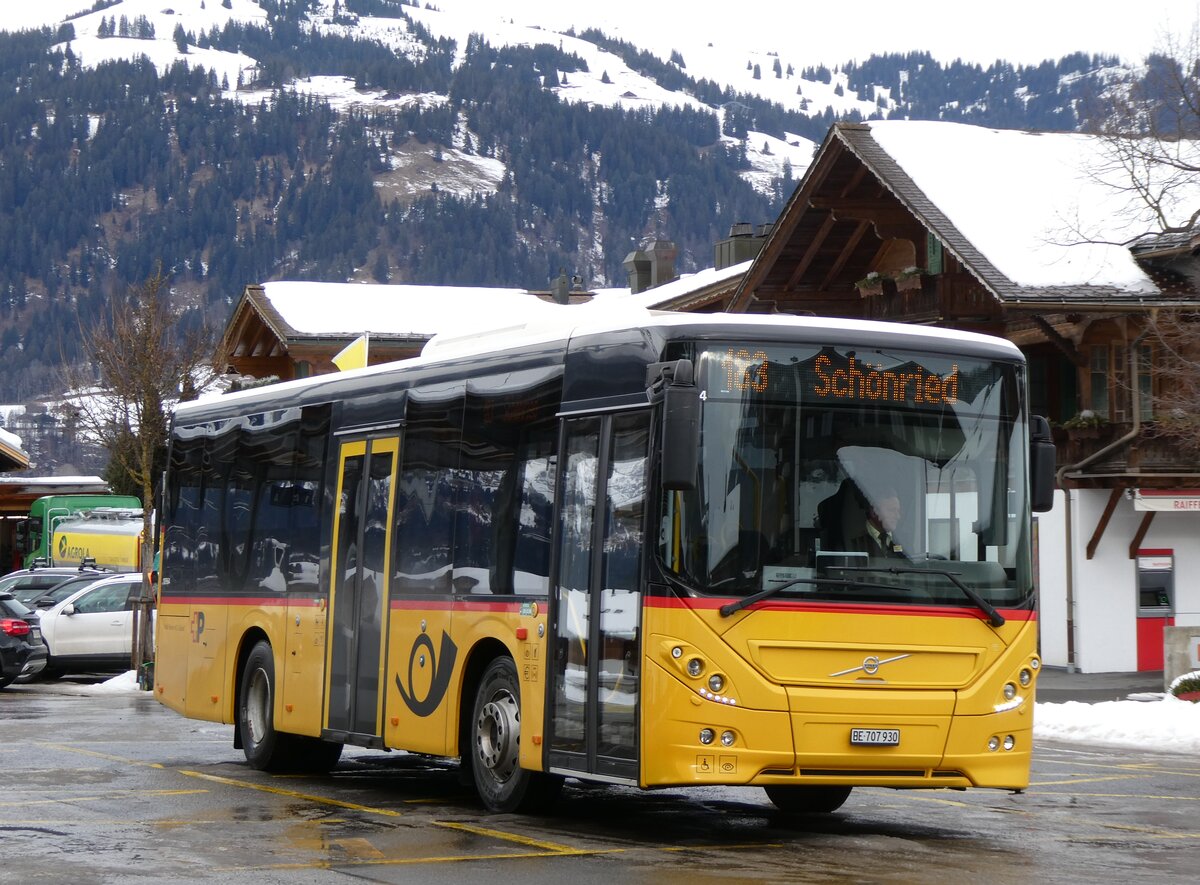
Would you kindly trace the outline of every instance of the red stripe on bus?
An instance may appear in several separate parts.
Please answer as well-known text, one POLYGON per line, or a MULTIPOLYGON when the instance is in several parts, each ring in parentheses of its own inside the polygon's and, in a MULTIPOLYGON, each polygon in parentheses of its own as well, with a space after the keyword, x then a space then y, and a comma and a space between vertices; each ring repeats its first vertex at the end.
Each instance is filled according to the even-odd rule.
MULTIPOLYGON (((825 602, 792 602, 775 600, 757 603, 747 607, 744 611, 807 611, 812 612, 887 615, 953 617, 984 619, 987 615, 978 609, 949 606, 919 605, 901 605, 825 602)), ((736 598, 718 599, 690 599, 671 597, 648 597, 645 606, 670 609, 715 610, 731 602, 737 602, 736 598)), ((1024 609, 997 609, 1006 620, 1025 621, 1036 620, 1036 611, 1024 609)))
POLYGON ((391 601, 390 606, 391 610, 432 611, 447 611, 460 610, 502 612, 519 612, 524 602, 504 602, 490 601, 486 599, 464 598, 450 600, 436 600, 396 599, 391 601))

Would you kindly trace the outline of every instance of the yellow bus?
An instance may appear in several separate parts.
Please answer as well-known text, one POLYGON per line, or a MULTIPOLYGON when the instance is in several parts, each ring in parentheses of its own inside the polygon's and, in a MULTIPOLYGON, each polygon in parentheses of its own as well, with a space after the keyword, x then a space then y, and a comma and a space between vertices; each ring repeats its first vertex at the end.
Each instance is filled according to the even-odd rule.
POLYGON ((1037 655, 1031 511, 1050 506, 1054 454, 1045 420, 1027 416, 1025 366, 1019 350, 1001 339, 922 327, 791 317, 645 314, 628 322, 431 342, 417 359, 263 387, 177 407, 165 488, 155 690, 161 702, 189 717, 235 724, 234 743, 259 770, 329 770, 346 744, 458 758, 486 808, 496 811, 530 810, 552 801, 564 777, 632 785, 757 785, 787 811, 833 811, 854 787, 1023 789, 1029 776, 1037 655), (862 528, 888 510, 886 531, 862 528))

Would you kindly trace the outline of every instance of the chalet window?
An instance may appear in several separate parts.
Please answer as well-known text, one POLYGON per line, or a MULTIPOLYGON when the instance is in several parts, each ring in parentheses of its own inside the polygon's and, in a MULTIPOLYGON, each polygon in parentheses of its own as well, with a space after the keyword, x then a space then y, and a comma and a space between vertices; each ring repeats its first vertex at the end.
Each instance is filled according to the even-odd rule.
MULTIPOLYGON (((1129 352, 1123 344, 1094 345, 1090 350, 1090 409, 1095 415, 1119 423, 1132 422, 1132 385, 1130 379, 1129 352)), ((1139 395, 1140 420, 1150 420, 1153 416, 1153 352, 1150 346, 1142 345, 1138 347, 1137 388, 1139 395)))
POLYGON ((1090 371, 1091 377, 1091 397, 1090 408, 1092 412, 1098 416, 1106 418, 1110 417, 1109 398, 1109 350, 1108 345, 1101 345, 1091 347, 1090 371))

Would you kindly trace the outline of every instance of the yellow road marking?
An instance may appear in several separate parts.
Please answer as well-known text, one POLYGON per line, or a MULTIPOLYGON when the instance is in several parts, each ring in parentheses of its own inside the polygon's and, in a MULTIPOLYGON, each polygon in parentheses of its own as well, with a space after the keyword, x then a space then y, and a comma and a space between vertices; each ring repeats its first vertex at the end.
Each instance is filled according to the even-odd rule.
POLYGON ((133 765, 165 770, 165 766, 160 763, 142 761, 86 749, 78 747, 47 742, 38 742, 41 746, 82 755, 133 765))
POLYGON ((1069 778, 1065 780, 1031 783, 1030 788, 1060 785, 1073 785, 1087 783, 1091 783, 1145 778, 1149 773, 1143 774, 1113 775, 1089 778, 1069 778))
POLYGON ((327 869, 362 866, 398 866, 405 865, 544 858, 571 856, 587 856, 622 853, 627 849, 602 849, 598 850, 573 850, 569 852, 553 851, 505 853, 477 855, 434 856, 426 857, 343 860, 317 860, 306 863, 295 863, 271 865, 216 868, 216 872, 229 873, 279 870, 327 869))
POLYGON ((139 796, 170 796, 209 793, 205 788, 195 790, 163 790, 141 791, 123 791, 99 795, 75 796, 62 796, 55 798, 32 800, 23 800, 4 802, 2 807, 9 808, 24 807, 42 805, 57 805, 81 802, 110 801, 134 795, 139 796))
POLYGON ((1132 825, 1105 824, 1106 828, 1139 833, 1150 835, 1165 839, 1195 839, 1200 838, 1200 833, 1183 833, 1155 828, 1132 825))
POLYGON ((1115 794, 1089 793, 1072 794, 1079 797, 1100 798, 1141 799, 1163 801, 1173 801, 1200 802, 1200 796, 1177 795, 1115 794))
POLYGON ((198 778, 232 786, 256 790, 263 792, 295 798, 319 804, 327 805, 359 811, 366 813, 392 817, 402 816, 404 812, 388 809, 375 807, 284 789, 278 787, 194 771, 181 769, 175 770, 185 776, 198 778))
POLYGON ((566 855, 591 852, 573 848, 568 846, 547 842, 516 834, 470 824, 441 821, 433 821, 435 826, 467 832, 477 835, 487 836, 541 850, 566 855))

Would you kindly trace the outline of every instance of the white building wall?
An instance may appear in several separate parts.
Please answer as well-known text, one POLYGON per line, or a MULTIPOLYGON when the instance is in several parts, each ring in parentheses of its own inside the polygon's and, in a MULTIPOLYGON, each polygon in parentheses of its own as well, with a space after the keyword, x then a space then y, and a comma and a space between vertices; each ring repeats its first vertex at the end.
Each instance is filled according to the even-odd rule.
POLYGON ((1129 544, 1140 522, 1130 501, 1122 499, 1114 512, 1092 559, 1087 560, 1087 546, 1101 519, 1110 495, 1109 489, 1071 491, 1073 524, 1070 540, 1073 558, 1076 621, 1075 628, 1075 663, 1079 672, 1134 672, 1137 668, 1136 616, 1137 606, 1136 581, 1136 562, 1128 557, 1129 544))
POLYGON ((1066 667, 1068 663, 1067 638, 1065 531, 1063 492, 1056 490, 1053 511, 1035 515, 1038 527, 1038 545, 1039 627, 1040 653, 1045 664, 1058 667, 1066 667))
MULTIPOLYGON (((1108 490, 1072 490, 1070 541, 1072 554, 1071 571, 1074 582, 1074 667, 1081 672, 1134 672, 1137 668, 1137 562, 1129 557, 1129 546, 1144 516, 1127 497, 1120 499, 1091 561, 1087 559, 1087 546, 1101 519, 1110 494, 1108 490)), ((1067 533, 1064 493, 1056 492, 1054 510, 1039 515, 1039 617, 1042 657, 1047 666, 1069 666, 1067 643, 1067 533)), ((1140 549, 1172 549, 1174 557, 1174 579, 1175 625, 1200 626, 1200 512, 1157 512, 1140 549)))

